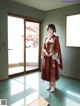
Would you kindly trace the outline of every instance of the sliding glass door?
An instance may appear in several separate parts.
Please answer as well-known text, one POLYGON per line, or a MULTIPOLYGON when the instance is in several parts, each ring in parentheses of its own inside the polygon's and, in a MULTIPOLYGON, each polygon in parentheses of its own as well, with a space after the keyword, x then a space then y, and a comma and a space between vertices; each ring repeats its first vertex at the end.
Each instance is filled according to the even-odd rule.
POLYGON ((8 59, 9 71, 9 75, 22 72, 24 71, 24 67, 23 67, 22 63, 24 63, 24 42, 23 38, 24 32, 24 19, 11 16, 8 16, 8 59))
POLYGON ((39 62, 38 64, 39 58, 39 23, 34 22, 26 21, 26 27, 25 25, 26 33, 25 41, 26 53, 26 71, 33 70, 38 68, 38 66, 39 62))
POLYGON ((28 71, 34 71, 34 70, 39 68, 39 39, 40 23, 36 22, 27 21, 23 18, 21 18, 13 16, 8 16, 8 65, 9 75, 17 74, 22 73, 26 73, 28 71))

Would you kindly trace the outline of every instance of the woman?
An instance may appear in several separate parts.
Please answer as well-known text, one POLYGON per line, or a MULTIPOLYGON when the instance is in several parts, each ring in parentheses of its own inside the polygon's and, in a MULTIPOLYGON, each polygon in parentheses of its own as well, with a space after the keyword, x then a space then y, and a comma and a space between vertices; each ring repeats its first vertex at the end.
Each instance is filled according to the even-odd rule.
POLYGON ((43 57, 42 62, 42 79, 48 81, 49 83, 49 87, 46 89, 49 90, 52 92, 55 90, 55 84, 56 82, 59 78, 58 69, 58 65, 62 70, 62 59, 60 47, 59 38, 58 36, 55 36, 56 29, 54 24, 49 24, 47 30, 49 34, 49 35, 45 40, 44 45, 42 51, 42 59, 43 57))

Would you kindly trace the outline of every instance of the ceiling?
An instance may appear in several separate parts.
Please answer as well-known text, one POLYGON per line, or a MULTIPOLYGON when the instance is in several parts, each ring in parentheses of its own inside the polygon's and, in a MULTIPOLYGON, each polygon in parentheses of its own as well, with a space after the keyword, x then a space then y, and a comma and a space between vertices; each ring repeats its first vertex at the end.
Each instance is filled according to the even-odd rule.
POLYGON ((38 9, 39 10, 46 11, 54 9, 56 9, 68 6, 73 5, 79 3, 80 3, 80 2, 77 1, 79 0, 11 0, 25 5, 38 9))

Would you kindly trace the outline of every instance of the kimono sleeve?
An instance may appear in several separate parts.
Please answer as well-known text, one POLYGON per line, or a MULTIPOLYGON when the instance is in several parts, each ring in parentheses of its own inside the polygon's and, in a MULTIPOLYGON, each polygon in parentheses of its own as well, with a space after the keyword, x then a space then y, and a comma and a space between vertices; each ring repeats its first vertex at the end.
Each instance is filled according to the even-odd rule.
POLYGON ((46 44, 46 39, 45 39, 42 49, 42 53, 41 57, 44 57, 45 55, 44 49, 45 50, 46 50, 46 46, 45 42, 46 44))
POLYGON ((55 41, 55 45, 53 54, 53 58, 56 59, 58 64, 59 68, 63 69, 62 60, 61 47, 60 46, 59 37, 56 37, 55 41))

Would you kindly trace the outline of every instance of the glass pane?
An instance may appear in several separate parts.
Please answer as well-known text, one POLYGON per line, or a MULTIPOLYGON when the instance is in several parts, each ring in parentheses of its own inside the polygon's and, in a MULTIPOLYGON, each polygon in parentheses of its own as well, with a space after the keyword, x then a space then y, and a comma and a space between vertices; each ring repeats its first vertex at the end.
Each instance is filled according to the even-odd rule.
POLYGON ((39 52, 38 54, 39 50, 39 23, 26 21, 26 66, 27 64, 26 70, 34 69, 38 68, 38 56, 39 52))
POLYGON ((80 47, 80 14, 75 14, 77 15, 71 15, 66 17, 66 46, 71 47, 80 47), (76 39, 75 37, 76 34, 76 39))
POLYGON ((18 18, 10 16, 8 16, 8 57, 9 71, 9 76, 11 74, 18 73, 24 71, 23 62, 24 64, 24 41, 23 37, 24 33, 24 20, 22 18, 18 18))

